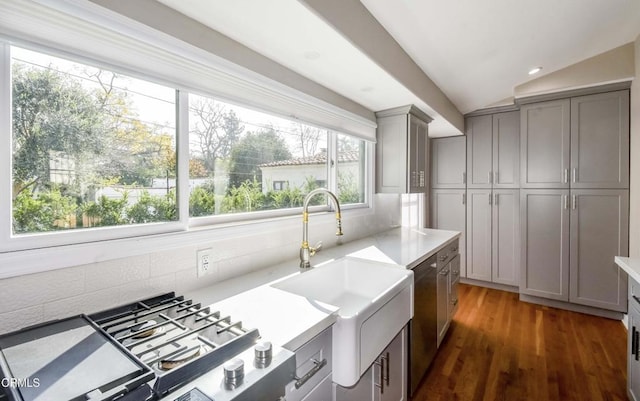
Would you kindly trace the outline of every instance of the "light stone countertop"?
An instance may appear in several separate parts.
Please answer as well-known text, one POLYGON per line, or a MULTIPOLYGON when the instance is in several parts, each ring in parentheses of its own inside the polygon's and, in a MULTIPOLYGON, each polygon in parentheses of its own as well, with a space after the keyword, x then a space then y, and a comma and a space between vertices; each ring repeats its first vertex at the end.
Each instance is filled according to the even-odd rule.
MULTIPOLYGON (((296 259, 273 266, 268 266, 263 269, 200 289, 192 291, 185 295, 204 305, 211 304, 213 308, 243 322, 243 327, 257 328, 264 339, 290 350, 296 350, 336 321, 338 308, 327 305, 326 308, 311 303, 306 298, 271 287, 270 283, 293 275, 300 274, 298 265, 299 261, 296 259)), ((323 250, 312 258, 312 265, 318 265, 345 256, 395 264, 405 268, 412 268, 441 249, 450 241, 459 237, 460 232, 429 229, 396 228, 375 235, 323 250)))
POLYGON ((615 263, 633 279, 640 284, 640 258, 632 258, 628 257, 616 256, 614 259, 615 263))

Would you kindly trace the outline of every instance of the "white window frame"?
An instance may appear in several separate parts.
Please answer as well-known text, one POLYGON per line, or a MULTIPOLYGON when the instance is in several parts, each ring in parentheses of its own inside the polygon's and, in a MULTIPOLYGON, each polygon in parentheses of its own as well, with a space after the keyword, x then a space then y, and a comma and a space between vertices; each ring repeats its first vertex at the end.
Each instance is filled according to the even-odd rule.
MULTIPOLYGON (((284 219, 291 224, 297 224, 301 208, 295 208, 194 218, 189 218, 188 162, 189 158, 188 107, 180 106, 188 102, 188 91, 177 90, 176 150, 178 157, 177 189, 178 221, 137 225, 128 225, 43 233, 12 235, 12 224, 11 191, 0 190, 0 273, 0 278, 142 254, 156 250, 164 244, 175 246, 191 244, 195 241, 217 236, 224 237, 233 230, 247 230, 241 226, 251 225, 251 231, 264 230, 268 232, 281 227, 284 219), (42 260, 48 260, 44 266, 42 260)), ((2 122, 0 144, 2 154, 8 165, 0 167, 0 187, 12 188, 12 169, 9 164, 13 159, 11 142, 12 132, 10 45, 15 45, 84 63, 101 66, 130 76, 179 88, 179 84, 160 78, 156 79, 144 72, 137 72, 126 66, 116 66, 102 61, 76 56, 73 52, 0 37, 0 118, 2 122)), ((365 188, 366 203, 345 205, 343 209, 350 213, 371 213, 372 185, 372 164, 373 144, 365 140, 367 150, 364 165, 367 177, 365 188)), ((337 184, 336 168, 327 162, 329 189, 335 192, 337 184)), ((329 133, 328 148, 329 160, 335 158, 337 131, 329 133)), ((311 207, 312 212, 330 211, 330 205, 311 207)), ((224 101, 229 101, 214 94, 209 95, 224 101)))

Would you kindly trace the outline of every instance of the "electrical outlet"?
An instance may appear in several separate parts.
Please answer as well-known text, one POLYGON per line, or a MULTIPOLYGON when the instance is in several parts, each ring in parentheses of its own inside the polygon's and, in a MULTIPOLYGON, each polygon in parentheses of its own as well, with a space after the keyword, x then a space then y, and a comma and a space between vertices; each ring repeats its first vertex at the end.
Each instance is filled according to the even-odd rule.
POLYGON ((207 247, 206 249, 198 250, 196 256, 197 254, 197 277, 201 277, 211 273, 212 271, 211 253, 212 249, 207 247))

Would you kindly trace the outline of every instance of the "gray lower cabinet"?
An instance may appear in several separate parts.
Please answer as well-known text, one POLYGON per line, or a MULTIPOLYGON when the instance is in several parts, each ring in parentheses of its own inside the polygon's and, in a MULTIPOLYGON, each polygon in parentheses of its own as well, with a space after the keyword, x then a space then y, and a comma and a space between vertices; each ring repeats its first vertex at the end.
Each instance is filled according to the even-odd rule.
POLYGON ((629 278, 628 319, 627 366, 627 382, 629 399, 632 401, 640 401, 640 290, 640 285, 633 279, 629 278))
POLYGON ((616 255, 628 255, 628 190, 599 190, 521 190, 521 204, 522 246, 520 292, 529 295, 621 312, 626 312, 626 275, 620 272, 613 261, 616 255))
POLYGON ((457 136, 456 137, 434 138, 430 139, 431 157, 431 188, 453 188, 464 189, 466 186, 466 136, 457 136))
POLYGON ((532 190, 521 189, 521 256, 520 293, 550 299, 568 301, 569 259, 569 212, 568 203, 569 190, 550 189, 532 190))
POLYGON ((367 370, 355 386, 349 388, 343 387, 334 383, 334 401, 403 401, 407 400, 407 371, 408 367, 407 354, 407 330, 405 326, 382 352, 371 367, 367 370))
POLYGON ((615 256, 628 255, 629 209, 629 195, 627 190, 608 190, 582 189, 571 191, 570 238, 570 292, 569 301, 573 303, 622 312, 627 311, 627 276, 613 261, 615 256))
POLYGON ((467 191, 467 278, 514 286, 517 286, 519 281, 518 276, 519 247, 520 207, 519 190, 515 189, 475 189, 467 191))
POLYGON ((462 189, 432 189, 430 207, 431 205, 431 215, 430 220, 433 228, 440 229, 457 231, 461 232, 459 243, 460 265, 460 275, 466 278, 466 196, 466 190, 462 189))

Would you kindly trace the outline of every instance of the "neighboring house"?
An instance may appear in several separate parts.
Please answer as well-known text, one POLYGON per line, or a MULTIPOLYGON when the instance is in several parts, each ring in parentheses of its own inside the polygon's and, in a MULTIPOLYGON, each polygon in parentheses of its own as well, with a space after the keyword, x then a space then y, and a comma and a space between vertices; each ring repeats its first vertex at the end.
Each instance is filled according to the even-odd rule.
MULTIPOLYGON (((276 161, 257 166, 262 170, 262 192, 277 191, 284 190, 288 188, 297 188, 304 189, 306 184, 311 180, 319 187, 325 187, 327 180, 327 154, 326 149, 323 149, 315 155, 308 157, 295 158, 286 160, 276 161)), ((339 175, 346 177, 350 175, 354 179, 358 177, 359 172, 360 160, 358 151, 347 151, 339 153, 338 159, 339 175)))

